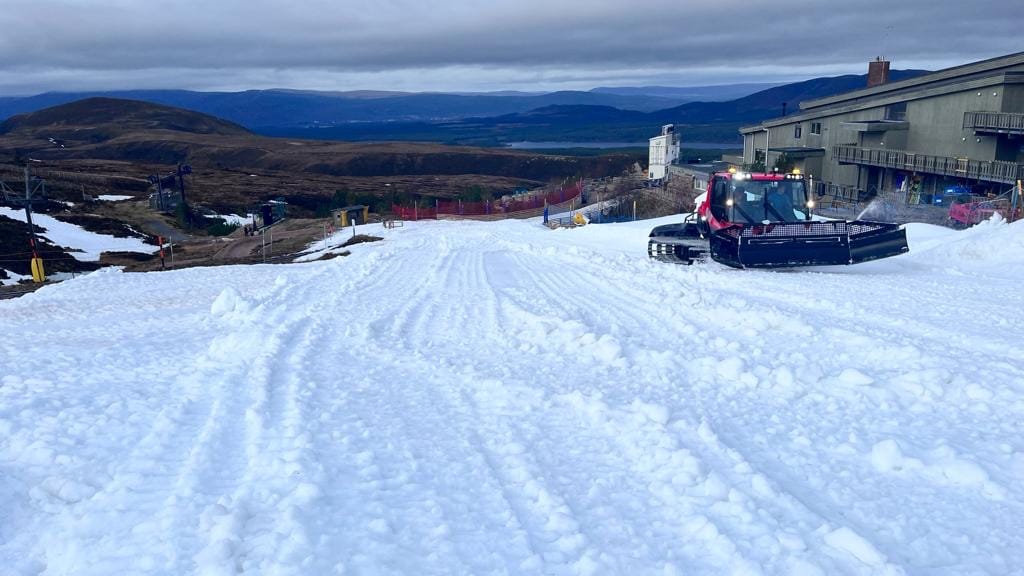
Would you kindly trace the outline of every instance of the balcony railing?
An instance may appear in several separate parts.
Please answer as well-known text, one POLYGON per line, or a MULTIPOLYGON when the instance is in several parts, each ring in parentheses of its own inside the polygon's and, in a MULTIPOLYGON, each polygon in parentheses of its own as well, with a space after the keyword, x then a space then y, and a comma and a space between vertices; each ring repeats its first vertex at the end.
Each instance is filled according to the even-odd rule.
POLYGON ((835 145, 832 150, 834 159, 840 163, 876 166, 916 172, 951 176, 1004 183, 1012 183, 1024 176, 1024 164, 1000 161, 983 161, 964 158, 956 158, 919 154, 897 150, 865 148, 854 145, 835 145))
POLYGON ((964 128, 970 128, 978 131, 1004 133, 1019 133, 1024 134, 1024 114, 1019 113, 986 112, 964 112, 964 128))

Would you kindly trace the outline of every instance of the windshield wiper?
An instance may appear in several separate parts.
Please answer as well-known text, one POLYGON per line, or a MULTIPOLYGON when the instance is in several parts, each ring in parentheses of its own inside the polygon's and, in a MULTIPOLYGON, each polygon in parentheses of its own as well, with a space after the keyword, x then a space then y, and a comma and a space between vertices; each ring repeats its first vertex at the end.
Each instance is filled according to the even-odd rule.
POLYGON ((773 215, 777 217, 779 222, 786 222, 786 221, 783 215, 777 211, 775 207, 766 199, 765 204, 766 209, 772 213, 773 215))
POLYGON ((747 223, 754 224, 758 223, 754 219, 741 208, 738 204, 734 202, 733 208, 741 214, 747 221, 747 223))

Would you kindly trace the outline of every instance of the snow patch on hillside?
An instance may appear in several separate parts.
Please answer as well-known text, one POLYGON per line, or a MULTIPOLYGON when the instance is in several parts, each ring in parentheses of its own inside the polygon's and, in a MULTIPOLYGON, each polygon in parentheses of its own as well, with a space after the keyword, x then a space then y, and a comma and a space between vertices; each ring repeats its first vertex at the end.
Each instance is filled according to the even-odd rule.
POLYGON ((13 285, 18 283, 23 280, 28 280, 32 278, 30 275, 21 275, 9 270, 4 269, 0 269, 5 275, 5 277, 0 279, 0 285, 13 285))
MULTIPOLYGON (((46 229, 40 232, 37 227, 37 234, 53 244, 69 249, 69 254, 79 261, 98 261, 102 253, 116 251, 152 254, 159 248, 148 244, 137 238, 122 238, 88 231, 77 225, 61 221, 49 215, 33 213, 32 217, 34 225, 46 229)), ((24 210, 16 210, 6 207, 0 207, 0 215, 26 223, 26 216, 24 210)))

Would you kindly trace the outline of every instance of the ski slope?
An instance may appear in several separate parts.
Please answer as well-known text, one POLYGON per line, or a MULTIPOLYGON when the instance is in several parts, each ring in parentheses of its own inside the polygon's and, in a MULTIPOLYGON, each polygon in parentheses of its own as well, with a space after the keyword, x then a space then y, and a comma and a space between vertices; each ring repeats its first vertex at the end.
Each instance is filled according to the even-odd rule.
POLYGON ((964 232, 911 225, 909 255, 852 267, 800 272, 735 271, 715 264, 681 267, 648 262, 644 249, 651 221, 548 231, 535 221, 494 223, 422 222, 391 230, 365 227, 385 241, 353 246, 349 257, 300 264, 221 267, 137 274, 105 270, 0 304, 0 573, 5 575, 178 574, 1021 574, 1024 558, 1024 225, 989 222, 964 232))

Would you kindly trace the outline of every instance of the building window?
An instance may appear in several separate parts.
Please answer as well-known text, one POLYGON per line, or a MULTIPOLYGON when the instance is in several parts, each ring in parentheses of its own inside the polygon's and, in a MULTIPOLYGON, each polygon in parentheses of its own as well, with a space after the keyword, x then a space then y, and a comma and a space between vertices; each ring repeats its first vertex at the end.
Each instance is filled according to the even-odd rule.
POLYGON ((794 139, 798 139, 802 138, 802 124, 796 124, 794 128, 794 139))
POLYGON ((907 102, 900 102, 893 104, 887 105, 885 109, 885 119, 895 121, 906 121, 906 116, 907 102))
POLYGON ((812 122, 810 126, 810 133, 816 135, 820 135, 822 132, 822 126, 821 122, 812 122))

